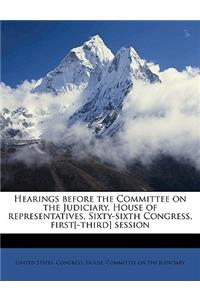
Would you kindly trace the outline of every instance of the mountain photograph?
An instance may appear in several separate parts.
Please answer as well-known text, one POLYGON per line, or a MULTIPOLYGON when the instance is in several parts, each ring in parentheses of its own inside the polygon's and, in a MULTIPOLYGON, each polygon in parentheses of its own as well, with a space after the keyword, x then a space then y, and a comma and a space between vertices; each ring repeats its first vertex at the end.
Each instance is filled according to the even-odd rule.
POLYGON ((2 45, 1 61, 2 69, 0 88, 1 107, 0 112, 1 180, 1 191, 177 191, 200 191, 200 22, 195 21, 62 21, 3 21, 1 25, 2 45))

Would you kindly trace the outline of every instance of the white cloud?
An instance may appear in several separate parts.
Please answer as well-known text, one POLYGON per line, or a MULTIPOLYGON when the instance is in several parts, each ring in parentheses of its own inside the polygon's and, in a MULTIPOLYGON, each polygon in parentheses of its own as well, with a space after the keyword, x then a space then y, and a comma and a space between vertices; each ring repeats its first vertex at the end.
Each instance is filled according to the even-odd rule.
POLYGON ((15 90, 1 84, 1 92, 6 106, 12 105, 11 107, 22 105, 27 106, 30 110, 35 112, 39 109, 44 109, 51 113, 49 118, 41 127, 43 139, 67 145, 71 145, 74 155, 84 159, 88 155, 96 156, 103 161, 108 161, 122 167, 134 160, 138 159, 144 163, 149 163, 157 154, 167 154, 179 159, 185 159, 191 161, 194 165, 200 169, 200 68, 187 67, 184 71, 180 72, 174 68, 170 68, 161 72, 159 66, 151 63, 151 67, 155 70, 161 79, 162 83, 151 84, 147 84, 140 82, 135 83, 133 92, 129 94, 124 102, 122 110, 122 117, 126 121, 123 130, 116 136, 112 138, 107 137, 103 139, 95 139, 90 130, 83 124, 79 124, 67 129, 66 122, 68 117, 81 102, 81 96, 62 94, 58 96, 53 96, 49 94, 45 94, 39 95, 30 93, 31 88, 33 83, 25 82, 15 90), (66 111, 62 113, 63 106, 66 106, 66 111))
POLYGON ((1 82, 0 85, 1 105, 1 109, 5 107, 11 110, 19 108, 20 106, 25 107, 31 112, 36 113, 40 111, 58 112, 64 108, 69 114, 78 107, 79 103, 79 96, 80 92, 68 93, 63 93, 58 96, 55 96, 49 93, 36 94, 31 92, 35 85, 35 81, 25 81, 15 89, 13 89, 1 82))
POLYGON ((123 107, 127 119, 121 138, 126 145, 126 157, 132 159, 140 157, 143 160, 148 159, 160 153, 170 154, 176 157, 190 159, 196 165, 200 166, 200 75, 198 69, 194 70, 190 66, 181 73, 174 69, 169 69, 159 74, 163 83, 157 83, 153 85, 147 85, 143 83, 136 84, 133 92, 127 98, 123 107))

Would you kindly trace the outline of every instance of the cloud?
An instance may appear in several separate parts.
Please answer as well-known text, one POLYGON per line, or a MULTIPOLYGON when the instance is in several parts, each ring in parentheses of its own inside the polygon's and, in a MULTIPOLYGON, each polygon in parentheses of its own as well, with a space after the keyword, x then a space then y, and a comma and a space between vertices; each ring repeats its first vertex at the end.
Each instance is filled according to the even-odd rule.
POLYGON ((30 81, 25 80, 22 84, 18 85, 15 89, 8 86, 1 82, 0 85, 1 105, 1 109, 5 107, 11 110, 14 110, 20 107, 25 107, 31 112, 37 113, 43 111, 54 112, 58 112, 64 108, 69 113, 76 109, 79 104, 79 98, 80 92, 76 91, 67 93, 62 93, 58 96, 55 96, 49 93, 45 93, 39 94, 31 92, 35 85, 35 81, 28 82, 30 81))
POLYGON ((17 119, 14 120, 12 116, 13 112, 20 107, 28 109, 28 113, 33 117, 26 119, 33 124, 31 126, 24 129, 26 139, 32 139, 35 135, 36 139, 44 134, 48 136, 47 132, 49 127, 52 132, 48 132, 52 139, 58 134, 61 133, 61 126, 66 129, 66 121, 70 115, 74 113, 75 110, 77 110, 81 103, 80 91, 75 90, 75 91, 67 93, 61 93, 59 96, 53 95, 50 93, 41 93, 43 94, 32 93, 32 90, 35 85, 35 81, 25 81, 14 89, 8 86, 1 82, 0 85, 1 105, 0 110, 2 111, 4 108, 9 109, 11 118, 14 123, 12 127, 18 130, 22 130, 23 116, 21 116, 21 122, 17 122, 17 119))
MULTIPOLYGON (((102 139, 96 139, 86 124, 77 124, 67 128, 67 119, 71 114, 80 104, 82 100, 81 94, 62 94, 58 96, 53 96, 49 94, 36 95, 30 92, 33 83, 25 82, 15 90, 2 84, 0 86, 3 93, 3 98, 6 104, 11 107, 23 105, 35 113, 44 109, 46 112, 46 121, 40 124, 41 138, 49 142, 52 142, 63 147, 70 147, 74 156, 80 159, 84 159, 87 157, 97 157, 102 161, 114 164, 122 168, 137 160, 145 164, 149 164, 159 154, 170 155, 179 160, 186 160, 192 163, 196 168, 200 169, 200 132, 199 128, 200 120, 200 69, 189 66, 184 70, 180 72, 174 68, 170 68, 161 72, 159 66, 150 63, 151 67, 155 70, 161 79, 162 83, 149 84, 142 82, 135 82, 133 91, 125 98, 120 116, 125 126, 113 137, 106 137, 102 139)), ((25 160, 34 163, 38 154, 38 148, 31 147, 30 155, 25 160), (32 155, 33 152, 37 154, 32 155)), ((16 159, 23 159, 24 153, 17 153, 16 159)), ((40 162, 45 155, 39 153, 40 162)))
POLYGON ((184 71, 180 72, 172 68, 159 73, 162 82, 151 85, 138 82, 133 91, 127 98, 123 106, 124 115, 126 120, 124 129, 120 136, 121 141, 126 145, 126 158, 129 160, 137 158, 147 162, 159 154, 167 154, 177 158, 183 158, 188 159, 200 168, 200 132, 199 128, 200 120, 200 73, 197 67, 194 71, 191 67, 187 67, 184 71))
POLYGON ((20 161, 27 165, 28 167, 33 166, 37 167, 48 163, 51 161, 52 157, 50 154, 43 150, 38 145, 34 144, 23 148, 19 149, 15 152, 13 154, 10 158, 10 161, 20 161))
POLYGON ((143 164, 148 164, 158 155, 171 155, 177 159, 190 161, 196 167, 200 169, 200 132, 199 128, 200 120, 200 69, 188 67, 183 71, 179 73, 174 67, 159 73, 162 83, 157 83, 152 85, 141 82, 135 83, 132 93, 128 95, 123 105, 121 117, 125 123, 123 129, 113 138, 106 138, 102 140, 89 138, 90 134, 87 130, 83 131, 79 131, 80 125, 76 129, 76 133, 71 135, 76 137, 74 152, 81 153, 82 148, 85 155, 95 155, 104 161, 110 162, 122 167, 127 165, 136 160, 140 160, 143 164), (82 143, 77 143, 80 139, 82 143), (80 144, 85 146, 81 148, 80 144))
POLYGON ((187 30, 189 29, 184 29, 184 37, 187 39, 191 37, 191 35, 189 31, 187 30))

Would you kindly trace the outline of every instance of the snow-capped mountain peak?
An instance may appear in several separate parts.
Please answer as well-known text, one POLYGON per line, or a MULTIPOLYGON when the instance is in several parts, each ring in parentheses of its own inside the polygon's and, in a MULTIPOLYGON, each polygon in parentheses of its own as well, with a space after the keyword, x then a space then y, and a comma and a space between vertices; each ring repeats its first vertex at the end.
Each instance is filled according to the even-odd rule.
POLYGON ((95 36, 91 37, 88 41, 83 44, 83 48, 86 56, 88 60, 96 62, 95 60, 99 60, 103 65, 105 65, 112 60, 114 56, 110 49, 105 45, 103 41, 98 35, 95 36), (93 56, 94 54, 96 59, 93 58, 93 56))
POLYGON ((109 67, 109 73, 111 73, 114 71, 119 74, 124 77, 124 76, 128 77, 132 80, 131 81, 136 79, 137 80, 149 81, 150 82, 159 81, 159 80, 158 76, 152 73, 148 67, 144 59, 141 58, 133 47, 127 48, 122 47, 117 53, 111 63, 109 67))
POLYGON ((86 42, 81 46, 74 48, 69 52, 55 69, 51 71, 38 83, 37 82, 33 92, 43 93, 41 92, 50 92, 56 94, 61 92, 72 91, 77 89, 81 89, 85 88, 92 82, 93 85, 101 79, 102 72, 106 67, 108 63, 112 60, 113 56, 112 52, 108 49, 100 37, 97 35, 92 37, 86 42))
POLYGON ((121 122, 120 117, 121 111, 125 98, 134 88, 135 81, 140 80, 149 83, 159 82, 160 80, 158 76, 151 72, 146 63, 145 60, 141 59, 134 48, 126 48, 122 47, 117 53, 110 63, 100 82, 93 91, 86 102, 69 120, 69 124, 73 124, 78 121, 86 122, 89 126, 94 128, 94 131, 100 135, 110 134, 112 127, 112 133, 118 128, 121 122))
MULTIPOLYGON (((79 123, 83 122, 87 126, 92 129, 95 134, 101 136, 114 134, 117 130, 123 126, 123 113, 122 108, 127 95, 134 90, 135 82, 139 80, 148 83, 160 82, 159 77, 150 70, 145 60, 141 58, 134 48, 126 48, 122 47, 114 56, 98 35, 91 37, 84 43, 80 46, 71 49, 58 66, 37 82, 33 92, 40 93, 45 93, 49 92, 57 96, 55 101, 59 101, 59 93, 70 93, 74 100, 73 105, 74 109, 67 116, 66 109, 67 105, 63 104, 60 110, 62 116, 66 114, 66 124, 69 127, 77 122, 79 123)), ((27 110, 22 107, 12 113, 5 111, 2 117, 2 127, 5 133, 10 133, 10 128, 12 136, 16 133, 24 137, 25 133, 32 136, 32 127, 39 137, 40 131, 37 129, 49 118, 54 118, 53 112, 48 112, 34 116, 27 110), (17 130, 15 133, 13 129, 17 130)))

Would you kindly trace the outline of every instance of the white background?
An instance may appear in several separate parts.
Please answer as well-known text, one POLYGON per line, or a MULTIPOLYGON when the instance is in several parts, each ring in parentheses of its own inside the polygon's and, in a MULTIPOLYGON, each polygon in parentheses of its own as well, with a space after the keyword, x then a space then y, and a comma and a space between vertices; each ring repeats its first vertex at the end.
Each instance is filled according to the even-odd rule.
POLYGON ((199 300, 199 282, 157 282, 150 282, 3 282, 1 285, 2 299, 5 300, 17 299, 24 300, 44 300, 78 300, 76 299, 85 300, 189 300, 187 299, 195 300, 199 300))
MULTIPOLYGON (((32 192, 22 193, 9 192, 1 194, 0 205, 0 232, 3 233, 200 233, 200 219, 199 215, 200 209, 200 199, 198 192, 109 192, 57 192, 50 192, 46 193, 44 192, 36 193, 32 192), (190 213, 192 220, 150 220, 150 228, 132 228, 114 229, 89 228, 83 229, 79 227, 78 229, 61 229, 51 228, 50 224, 51 220, 9 220, 8 215, 10 213, 50 213, 53 211, 45 211, 43 207, 43 203, 33 202, 15 202, 15 195, 19 196, 23 196, 27 199, 30 195, 32 197, 35 195, 39 196, 58 195, 61 201, 63 196, 93 196, 95 200, 95 195, 108 196, 113 196, 115 204, 128 205, 143 204, 145 210, 140 213, 146 212, 145 206, 153 203, 121 202, 117 202, 115 198, 119 195, 122 200, 121 194, 127 197, 135 196, 133 197, 139 196, 143 197, 152 196, 158 196, 169 197, 170 201, 169 203, 158 203, 154 202, 153 204, 157 204, 157 210, 148 212, 153 214, 156 213, 190 213), (187 202, 173 202, 173 196, 176 199, 182 197, 186 197, 187 202)), ((141 221, 148 222, 148 220, 142 219, 140 220, 122 220, 126 222, 134 222, 141 221)), ((87 202, 85 203, 71 202, 65 204, 84 204, 90 204, 87 202)), ((67 220, 56 220, 56 222, 64 222, 67 220)), ((96 221, 92 220, 94 222, 102 222, 102 220, 97 219, 96 221)), ((96 200, 93 204, 99 204, 96 200)), ((116 221, 112 219, 113 225, 116 221)), ((100 204, 109 204, 100 202, 100 204)), ((86 221, 91 222, 91 220, 83 220, 86 221)), ((110 222, 107 218, 106 222, 110 222)), ((53 204, 48 202, 51 206, 53 204)), ((58 202, 62 204, 62 201, 58 202)), ((131 211, 127 211, 128 214, 131 211)))
MULTIPOLYGON (((61 19, 65 20, 70 19, 125 19, 134 20, 156 19, 160 20, 165 19, 169 20, 172 19, 182 20, 199 19, 200 12, 199 5, 199 0, 169 0, 165 1, 161 0, 125 0, 119 1, 115 0, 68 0, 59 0, 53 1, 43 0, 1 0, 0 19, 7 19, 61 19)), ((3 282, 1 283, 1 299, 5 300, 16 299, 25 300, 46 299, 51 300, 56 299, 60 300, 64 299, 71 300, 77 299, 98 300, 116 300, 120 299, 127 300, 131 299, 140 300, 148 299, 161 300, 190 299, 194 300, 199 299, 200 291, 200 282, 3 282)))
POLYGON ((151 19, 164 20, 169 20, 173 19, 178 20, 182 20, 199 19, 199 0, 169 0, 165 1, 161 0, 96 0, 58 0, 54 1, 42 0, 1 0, 1 8, 0 15, 1 19, 25 19, 23 20, 32 19, 39 20, 43 19, 48 20, 56 19, 65 20, 89 20, 147 20, 151 19))

